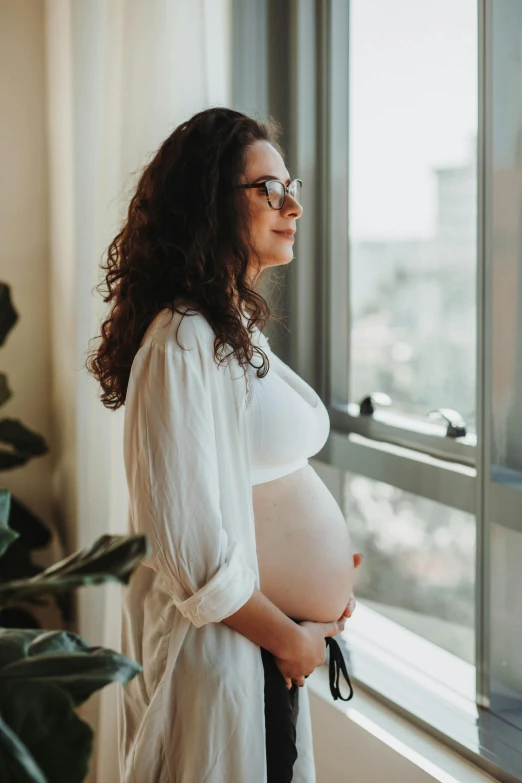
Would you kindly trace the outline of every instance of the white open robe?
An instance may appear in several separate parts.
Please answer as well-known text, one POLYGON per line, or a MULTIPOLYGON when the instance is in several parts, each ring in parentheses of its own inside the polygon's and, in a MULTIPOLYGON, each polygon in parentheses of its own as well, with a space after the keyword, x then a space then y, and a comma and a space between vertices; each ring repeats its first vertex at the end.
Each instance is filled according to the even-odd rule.
MULTIPOLYGON (((133 361, 125 406, 124 457, 129 493, 129 532, 144 532, 152 545, 152 556, 137 569, 123 595, 122 652, 142 664, 143 672, 120 690, 119 721, 121 783, 266 783, 264 711, 264 673, 259 646, 220 621, 241 608, 259 584, 245 408, 247 388, 243 369, 234 357, 219 368, 214 359, 214 333, 202 314, 182 316, 164 309, 152 322, 133 361)), ((299 689, 298 756, 294 769, 294 783, 315 783, 315 774, 307 685, 299 689)), ((254 340, 267 352, 272 367, 288 368, 271 351, 265 336, 256 329, 254 340)))

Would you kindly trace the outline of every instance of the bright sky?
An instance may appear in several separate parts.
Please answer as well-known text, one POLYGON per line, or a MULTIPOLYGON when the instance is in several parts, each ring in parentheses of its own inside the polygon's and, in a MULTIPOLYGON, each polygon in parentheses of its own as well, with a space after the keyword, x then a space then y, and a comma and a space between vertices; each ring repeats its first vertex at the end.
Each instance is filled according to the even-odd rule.
POLYGON ((469 162, 477 127, 477 0, 351 0, 350 32, 351 44, 350 68, 350 226, 352 239, 422 238, 433 235, 435 223, 435 179, 432 168, 469 162))

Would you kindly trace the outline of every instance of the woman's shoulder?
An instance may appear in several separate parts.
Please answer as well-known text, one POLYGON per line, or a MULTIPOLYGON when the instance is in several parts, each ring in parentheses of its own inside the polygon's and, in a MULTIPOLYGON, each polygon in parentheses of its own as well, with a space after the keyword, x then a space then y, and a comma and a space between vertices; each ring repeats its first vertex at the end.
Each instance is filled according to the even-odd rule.
POLYGON ((213 349, 214 334, 210 325, 202 313, 192 306, 184 303, 176 305, 176 309, 164 308, 156 315, 147 329, 141 343, 141 347, 151 342, 174 348, 180 351, 186 350, 188 351, 197 350, 213 349))
MULTIPOLYGON (((215 351, 215 334, 209 322, 193 303, 178 302, 175 309, 165 308, 160 311, 151 322, 144 335, 140 346, 143 350, 146 346, 161 345, 175 354, 183 354, 186 361, 192 358, 197 361, 214 359, 215 351)), ((261 348, 270 355, 271 348, 266 336, 256 325, 251 332, 251 341, 253 345, 261 348)), ((221 347, 220 352, 223 356, 228 355, 227 345, 221 347)), ((243 323, 247 323, 246 316, 243 323)))

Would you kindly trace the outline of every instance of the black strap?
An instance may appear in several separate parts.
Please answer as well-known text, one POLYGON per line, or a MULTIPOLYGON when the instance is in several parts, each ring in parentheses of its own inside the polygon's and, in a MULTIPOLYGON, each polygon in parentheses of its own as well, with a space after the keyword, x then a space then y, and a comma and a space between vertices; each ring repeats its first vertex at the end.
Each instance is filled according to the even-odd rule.
POLYGON ((340 699, 344 701, 348 701, 354 696, 353 688, 348 673, 343 655, 337 641, 331 637, 326 637, 326 644, 329 648, 329 672, 330 690, 334 700, 340 699), (339 682, 341 671, 350 689, 350 694, 346 698, 342 696, 339 686, 339 682))

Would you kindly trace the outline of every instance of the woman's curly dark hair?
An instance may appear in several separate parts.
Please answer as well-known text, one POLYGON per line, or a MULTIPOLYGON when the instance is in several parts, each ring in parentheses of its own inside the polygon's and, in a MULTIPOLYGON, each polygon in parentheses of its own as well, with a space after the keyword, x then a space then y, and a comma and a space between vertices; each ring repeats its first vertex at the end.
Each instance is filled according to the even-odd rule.
POLYGON ((158 313, 166 308, 177 312, 176 300, 195 302, 216 335, 214 345, 215 357, 225 343, 233 349, 225 358, 234 354, 243 367, 257 352, 264 357, 258 372, 261 378, 268 370, 268 359, 262 350, 251 345, 250 332, 256 324, 263 330, 268 319, 281 320, 271 315, 269 305, 248 280, 247 269, 253 260, 259 273, 259 260, 251 241, 246 191, 236 187, 244 173, 247 149, 258 140, 268 141, 279 151, 280 126, 271 119, 261 122, 228 108, 212 108, 199 113, 177 127, 161 145, 141 174, 123 226, 107 249, 107 264, 100 266, 107 275, 96 288, 112 306, 108 316, 102 324, 99 346, 89 354, 86 366, 101 384, 103 405, 115 410, 125 403, 131 365, 147 328, 158 313), (243 324, 241 312, 246 309, 250 315, 248 328, 243 324))

